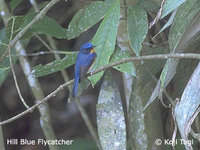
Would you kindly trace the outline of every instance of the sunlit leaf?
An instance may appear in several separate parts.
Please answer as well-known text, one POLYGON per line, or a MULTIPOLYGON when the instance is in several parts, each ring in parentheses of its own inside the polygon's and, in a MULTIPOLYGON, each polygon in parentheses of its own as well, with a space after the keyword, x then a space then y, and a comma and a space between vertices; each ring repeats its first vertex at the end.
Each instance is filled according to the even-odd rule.
MULTIPOLYGON (((97 46, 95 49, 96 49, 97 53, 97 58, 93 69, 97 69, 106 64, 108 64, 111 56, 114 51, 116 40, 117 33, 119 21, 120 13, 120 9, 119 0, 116 0, 112 5, 106 15, 104 19, 100 25, 92 41, 93 44, 97 46)), ((103 74, 103 70, 102 72, 96 74, 90 77, 89 78, 92 83, 92 85, 96 84, 96 82, 100 79, 103 74)))
POLYGON ((68 30, 68 35, 67 33, 68 39, 72 39, 79 36, 80 34, 81 33, 87 30, 92 26, 94 25, 102 19, 105 15, 109 9, 113 1, 114 0, 109 1, 111 0, 103 2, 101 1, 94 2, 88 5, 83 9, 80 10, 73 18, 69 25, 68 30))
POLYGON ((127 26, 128 34, 130 42, 130 45, 133 50, 138 57, 139 57, 142 46, 141 44, 145 38, 148 31, 148 24, 147 15, 145 11, 140 7, 135 5, 136 6, 128 7, 127 14, 127 26))
POLYGON ((161 20, 163 18, 174 10, 186 1, 187 0, 166 0, 164 4, 161 16, 161 20))
POLYGON ((98 100, 97 109, 97 120, 98 132, 100 140, 101 145, 103 149, 104 150, 112 150, 116 149, 121 150, 126 150, 126 130, 124 114, 120 96, 117 84, 112 75, 110 72, 106 72, 108 73, 106 74, 102 85, 101 88, 98 100))
POLYGON ((67 55, 61 60, 56 60, 48 64, 44 65, 39 65, 33 68, 32 73, 35 77, 39 77, 43 76, 59 71, 68 67, 74 64, 76 59, 77 54, 76 52, 72 52, 72 53, 67 55))

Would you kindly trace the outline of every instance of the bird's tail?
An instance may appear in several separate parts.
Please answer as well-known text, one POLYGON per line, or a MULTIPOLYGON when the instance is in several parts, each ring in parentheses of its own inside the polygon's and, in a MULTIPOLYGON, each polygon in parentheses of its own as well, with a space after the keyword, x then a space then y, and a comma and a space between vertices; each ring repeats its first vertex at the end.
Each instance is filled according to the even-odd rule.
POLYGON ((72 91, 72 97, 74 97, 75 98, 77 94, 77 92, 79 81, 79 77, 76 77, 74 83, 72 91))

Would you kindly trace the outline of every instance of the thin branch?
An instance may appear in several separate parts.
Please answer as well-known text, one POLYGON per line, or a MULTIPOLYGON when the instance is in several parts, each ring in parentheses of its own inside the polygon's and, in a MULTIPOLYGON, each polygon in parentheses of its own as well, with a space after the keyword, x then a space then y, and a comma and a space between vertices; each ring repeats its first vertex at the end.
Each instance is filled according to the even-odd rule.
POLYGON ((165 0, 162 0, 160 9, 159 10, 157 13, 157 15, 154 20, 150 23, 148 28, 151 29, 158 21, 159 20, 160 20, 161 15, 163 8, 163 6, 165 2, 165 0))
MULTIPOLYGON (((37 14, 33 20, 23 29, 19 32, 11 42, 9 45, 10 47, 11 50, 12 48, 16 43, 29 29, 36 23, 44 17, 48 10, 52 7, 58 2, 61 0, 53 0, 51 1, 41 10, 39 14, 37 14)), ((7 47, 3 54, 0 57, 0 61, 1 63, 6 56, 7 56, 8 52, 8 47, 7 47)))
POLYGON ((77 53, 78 52, 73 52, 67 51, 69 52, 65 51, 41 51, 39 52, 27 54, 14 54, 12 55, 11 53, 11 57, 17 57, 32 56, 46 55, 53 54, 60 54, 64 55, 77 53))
MULTIPOLYGON (((26 103, 21 93, 17 80, 13 65, 11 55, 10 44, 9 45, 8 49, 9 51, 9 58, 11 70, 13 75, 14 81, 17 91, 18 95, 19 95, 20 99, 25 107, 28 109, 29 109, 29 107, 26 103)), ((11 30, 11 34, 9 43, 11 42, 13 34, 15 19, 15 17, 13 17, 12 27, 11 30)))
MULTIPOLYGON (((200 60, 200 54, 190 53, 185 53, 187 54, 181 53, 177 54, 166 54, 152 55, 136 57, 124 58, 123 59, 113 63, 108 64, 97 69, 92 72, 87 74, 86 77, 87 77, 100 72, 104 70, 112 67, 115 66, 131 61, 149 60, 160 59, 176 58, 179 59, 196 59, 200 60)), ((74 79, 73 79, 61 85, 55 90, 47 96, 44 98, 40 100, 34 105, 27 110, 26 110, 19 114, 11 118, 4 121, 0 122, 0 125, 3 125, 11 122, 18 119, 27 114, 31 112, 35 109, 41 104, 47 102, 50 98, 54 97, 66 87, 74 82, 74 79)))
POLYGON ((51 47, 37 34, 35 32, 34 34, 39 41, 50 51, 52 51, 51 47))

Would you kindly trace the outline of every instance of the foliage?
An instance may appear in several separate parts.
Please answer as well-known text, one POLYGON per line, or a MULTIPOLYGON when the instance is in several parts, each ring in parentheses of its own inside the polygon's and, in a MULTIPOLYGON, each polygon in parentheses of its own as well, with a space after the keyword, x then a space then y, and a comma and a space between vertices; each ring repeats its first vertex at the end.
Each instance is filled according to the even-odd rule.
MULTIPOLYGON (((180 139, 188 140, 192 124, 196 117, 198 123, 198 111, 200 103, 199 95, 200 87, 199 81, 200 69, 197 61, 190 61, 187 64, 185 60, 180 61, 179 58, 170 58, 165 61, 161 60, 142 60, 135 62, 130 61, 116 66, 111 66, 113 69, 104 70, 88 77, 93 87, 101 83, 97 106, 97 119, 98 133, 101 145, 104 150, 117 149, 122 150, 129 149, 153 149, 153 147, 160 149, 166 148, 174 145, 153 143, 158 139, 163 140, 172 138, 172 134, 163 133, 164 129, 169 133, 173 128, 167 128, 165 124, 172 125, 168 122, 164 122, 166 118, 163 118, 162 114, 165 109, 163 105, 158 105, 158 99, 163 103, 169 104, 174 107, 166 109, 170 115, 170 119, 175 129, 177 123, 180 139), (131 87, 125 84, 125 79, 124 74, 129 74, 134 81, 131 87), (117 78, 113 71, 123 76, 118 80, 122 80, 123 85, 121 89, 114 78, 117 78), (124 89, 129 88, 131 92, 130 99, 125 100, 124 89), (181 98, 177 103, 173 102, 177 98, 181 98), (175 112, 171 116, 171 109, 175 112), (161 133, 155 132, 161 130, 161 133)), ((200 37, 200 5, 199 0, 166 0, 163 6, 160 10, 161 14, 156 14, 161 4, 156 1, 141 0, 137 3, 132 1, 112 0, 92 2, 76 13, 69 24, 67 29, 63 27, 54 19, 46 16, 35 24, 21 38, 21 40, 28 39, 28 42, 36 34, 50 36, 60 40, 71 40, 79 37, 95 25, 99 24, 97 31, 91 41, 96 46, 97 58, 92 71, 114 62, 135 56, 139 58, 144 55, 161 54, 170 53, 168 54, 192 52, 199 53, 200 37), (124 30, 120 24, 123 19, 126 33, 122 34, 127 41, 119 40, 119 36, 124 30), (157 23, 149 30, 148 25, 155 17, 159 18, 157 23), (122 45, 126 45, 122 49, 122 45)), ((6 27, 1 29, 0 34, 0 54, 4 53, 9 43, 9 39, 13 37, 11 40, 30 23, 37 14, 30 11, 25 15, 18 15, 10 18, 6 27)), ((48 75, 70 67, 75 63, 77 52, 67 52, 65 51, 61 60, 55 60, 44 65, 37 65, 32 68, 32 73, 35 77, 39 77, 48 75)), ((10 68, 10 64, 7 56, 0 64, 0 85, 3 83, 9 72, 10 68)), ((12 12, 22 1, 20 0, 11 0, 10 5, 12 12)), ((193 130, 200 132, 200 127, 197 122, 193 130)), ((195 148, 195 145, 184 145, 186 149, 190 149, 195 148)), ((86 143, 85 149, 97 148, 92 146, 88 148, 86 143)), ((17 57, 12 57, 15 65, 17 57)), ((181 147, 180 141, 176 147, 181 147)), ((196 140, 193 136, 191 140, 196 140)), ((71 149, 77 149, 72 146, 71 149)))

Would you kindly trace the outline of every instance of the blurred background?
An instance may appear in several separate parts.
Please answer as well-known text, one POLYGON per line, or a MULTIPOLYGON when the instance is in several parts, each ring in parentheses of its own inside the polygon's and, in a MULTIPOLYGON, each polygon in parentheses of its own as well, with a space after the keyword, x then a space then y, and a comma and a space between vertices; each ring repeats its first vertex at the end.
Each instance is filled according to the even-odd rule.
MULTIPOLYGON (((86 126, 80 114, 77 106, 74 101, 68 103, 69 92, 67 88, 61 92, 49 101, 49 103, 52 125, 58 139, 67 139, 65 140, 80 139, 76 141, 83 144, 77 144, 83 148, 85 142, 86 149, 90 147, 96 147, 86 126)), ((37 109, 31 113, 13 122, 3 126, 3 130, 4 140, 9 139, 45 139, 41 128, 39 119, 40 115, 37 109)), ((19 98, 11 71, 0 88, 0 104, 1 120, 5 120, 16 115, 25 110, 25 109, 19 98)), ((66 1, 62 0, 51 8, 48 12, 47 15, 57 21, 63 28, 67 28, 70 21, 77 12, 90 2, 80 0, 74 1, 66 1)), ((86 32, 82 34, 77 38, 72 40, 63 40, 54 38, 58 50, 67 51, 78 51, 80 46, 85 42, 90 41, 99 25, 97 24, 86 32)), ((79 98, 85 108, 94 126, 96 126, 96 113, 95 111, 98 94, 98 84, 94 89, 90 88, 79 98)), ((30 106, 34 105, 35 98, 29 88, 27 81, 18 62, 14 67, 19 85, 23 96, 28 105, 30 106)), ((40 77, 39 80, 44 91, 45 95, 47 95, 57 88, 59 85, 65 83, 60 72, 57 72, 44 77, 40 77)), ((34 35, 28 44, 25 48, 29 54, 41 51, 49 51, 34 35)), ((52 54, 48 55, 29 56, 32 67, 40 64, 46 64, 55 60, 54 56, 52 54)), ((22 0, 20 4, 12 12, 15 15, 25 15, 29 11, 34 9, 28 0, 22 0)), ((27 150, 31 150, 48 149, 48 147, 44 147, 40 145, 27 146, 11 146, 6 144, 6 150, 18 149, 27 150)), ((74 65, 66 69, 70 79, 73 79, 74 73, 74 65)), ((10 11, 11 11, 11 3, 16 0, 6 0, 7 5, 10 11)), ((41 0, 37 0, 38 4, 47 3, 50 1, 41 0)), ((48 43, 47 38, 41 34, 41 38, 48 43)), ((3 21, 0 21, 0 28, 4 27, 3 21)))
MULTIPOLYGON (((120 95, 124 112, 123 121, 126 125, 126 130, 124 127, 124 134, 126 138, 126 142, 120 141, 126 146, 132 147, 139 146, 154 150, 172 150, 171 145, 155 145, 155 139, 171 139, 174 128, 174 122, 172 114, 172 107, 166 107, 174 103, 175 98, 180 98, 191 76, 199 61, 193 59, 189 60, 183 59, 180 62, 174 65, 166 76, 165 82, 170 81, 166 88, 164 94, 160 96, 159 90, 154 90, 159 78, 165 64, 166 60, 146 60, 139 62, 131 62, 128 68, 134 69, 135 77, 127 74, 127 70, 122 73, 116 70, 109 68, 112 73, 112 77, 116 80, 120 95), (144 106, 153 94, 159 96, 144 112, 143 110, 144 106)), ((126 51, 130 56, 135 56, 135 52, 130 46, 132 39, 129 39, 127 33, 131 34, 136 31, 127 31, 127 26, 132 28, 131 24, 127 25, 127 17, 131 18, 134 11, 127 15, 128 6, 135 6, 136 1, 140 9, 147 14, 146 20, 145 37, 142 41, 141 55, 167 54, 171 52, 170 46, 174 44, 173 42, 180 31, 181 33, 174 52, 190 52, 199 53, 199 12, 199 8, 195 8, 193 11, 185 5, 176 5, 181 11, 177 13, 180 17, 175 18, 171 27, 163 31, 154 38, 153 38, 169 21, 171 17, 176 11, 174 7, 172 12, 158 22, 150 29, 148 29, 148 24, 157 17, 157 13, 163 0, 120 0, 120 18, 118 29, 115 51, 119 48, 120 52, 126 51), (189 23, 179 20, 182 16, 183 7, 186 11, 189 17, 191 11, 194 16, 190 19, 188 16, 189 23), (181 31, 177 28, 182 24, 185 31, 181 31), (189 34, 194 32, 195 34, 189 34)), ((71 90, 71 85, 60 92, 48 101, 50 114, 50 120, 43 122, 47 118, 44 114, 44 120, 40 119, 41 113, 36 109, 32 112, 8 124, 2 126, 6 150, 20 149, 21 150, 47 150, 50 148, 39 145, 12 145, 6 144, 8 139, 28 139, 32 140, 45 139, 45 136, 40 124, 52 124, 56 139, 74 140, 71 146, 64 145, 60 147, 61 149, 82 150, 96 150, 98 149, 94 139, 91 135, 80 113, 76 103, 72 101, 68 103, 71 90)), ((22 41, 27 54, 33 54, 39 52, 49 52, 49 49, 43 43, 48 43, 52 50, 67 51, 78 51, 82 44, 91 40, 99 27, 100 23, 98 23, 82 34, 76 38, 71 40, 52 38, 52 39, 45 35, 39 35, 34 34, 28 41, 22 41)), ((14 82, 12 73, 10 71, 0 88, 0 119, 3 121, 16 115, 26 110, 19 97, 14 82)), ((57 23, 65 29, 67 29, 71 20, 77 12, 84 8, 94 1, 80 0, 62 0, 57 3, 48 11, 47 16, 54 19, 57 23)), ((103 78, 97 82, 93 89, 90 85, 81 92, 80 101, 85 109, 93 126, 97 129, 97 124, 96 105, 103 78)), ((37 2, 38 6, 42 8, 51 0, 5 0, 6 6, 14 16, 25 15, 30 11, 34 12, 38 10, 32 3, 37 2)), ((28 83, 27 78, 18 60, 14 67, 20 90, 28 106, 33 106, 37 100, 28 83)), ((49 94, 66 81, 63 77, 63 73, 59 71, 39 78, 38 79, 45 96, 49 94)), ((31 68, 40 64, 45 65, 55 60, 54 54, 39 54, 27 56, 29 57, 31 68)), ((64 69, 69 77, 69 81, 74 78, 74 65, 64 69)), ((199 115, 192 126, 197 133, 200 131, 199 120, 199 115)), ((200 146, 198 140, 189 136, 190 139, 194 139, 194 148, 198 150, 200 146)), ((4 28, 3 19, 0 18, 0 34, 4 28)), ((185 149, 184 145, 179 143, 176 147, 177 150, 185 149)), ((105 0, 104 6, 113 0, 105 0)), ((195 7, 198 1, 193 0, 192 3, 195 7)), ((87 87, 88 82, 84 82, 83 86, 87 87)), ((177 134, 177 139, 181 139, 180 134, 177 134)), ((117 111, 112 114, 119 114, 117 111)), ((65 56, 61 54, 61 59, 65 56)), ((113 133, 117 133, 116 129, 113 133)), ((0 47, 0 54, 2 52, 0 47)), ((103 133, 101 136, 107 134, 103 133)))

